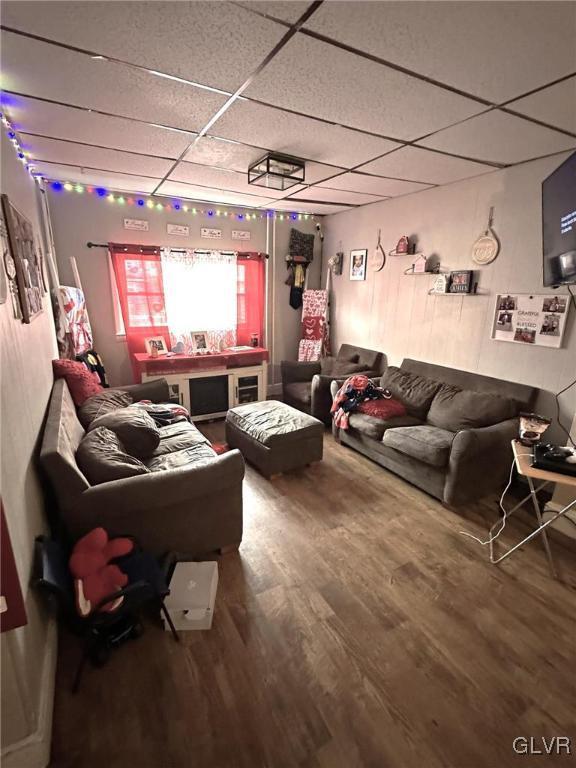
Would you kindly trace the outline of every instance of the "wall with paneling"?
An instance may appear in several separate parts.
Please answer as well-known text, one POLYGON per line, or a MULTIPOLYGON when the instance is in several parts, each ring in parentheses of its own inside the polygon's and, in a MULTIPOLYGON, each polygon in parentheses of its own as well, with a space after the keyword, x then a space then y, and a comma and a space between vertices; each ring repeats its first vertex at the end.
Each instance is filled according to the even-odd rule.
MULTIPOLYGON (((92 195, 53 191, 49 187, 48 194, 60 283, 74 285, 70 257, 75 257, 86 298, 94 336, 95 348, 102 354, 110 383, 116 385, 132 382, 132 371, 124 337, 117 336, 106 249, 87 249, 86 242, 121 242, 174 247, 237 249, 268 252, 270 256, 267 267, 268 303, 267 342, 271 355, 270 384, 279 381, 279 364, 282 359, 296 359, 302 312, 293 310, 288 303, 289 287, 284 284, 286 277, 285 255, 288 249, 288 239, 291 225, 306 233, 316 233, 312 219, 297 221, 259 219, 240 222, 230 217, 209 218, 204 215, 172 211, 160 211, 118 205, 92 195), (125 230, 123 224, 124 217, 146 219, 150 229, 146 232, 125 230), (167 223, 187 224, 190 228, 189 238, 167 234, 167 223), (218 240, 202 239, 200 233, 201 226, 222 229, 223 237, 218 240), (252 232, 250 241, 238 241, 230 239, 233 228, 252 232)), ((310 271, 309 284, 312 289, 318 287, 320 278, 319 239, 316 235, 316 255, 310 271)), ((218 204, 189 203, 192 207, 218 209, 218 204)), ((228 212, 241 212, 247 209, 228 208, 228 212)))
MULTIPOLYGON (((343 275, 332 278, 332 342, 348 342, 384 350, 391 364, 399 364, 405 356, 534 385, 555 393, 576 377, 576 312, 572 306, 561 350, 496 341, 490 339, 497 293, 547 293, 542 284, 541 181, 570 154, 565 153, 423 192, 380 202, 325 218, 324 265, 335 251, 345 251, 343 275), (477 268, 479 296, 429 296, 432 277, 403 275, 414 259, 409 256, 389 257, 382 272, 368 272, 366 282, 349 281, 350 249, 362 248, 375 249, 378 229, 382 230, 382 243, 388 254, 403 233, 417 238, 418 250, 439 256, 444 270, 477 268), (502 244, 498 258, 488 266, 476 267, 469 256, 472 244, 485 228, 490 207, 494 205, 494 228, 502 244)), ((561 398, 561 420, 569 427, 576 409, 576 386, 561 398)), ((551 417, 556 412, 552 396, 542 396, 538 405, 551 417)), ((563 437, 557 430, 551 433, 560 441, 563 437)), ((567 288, 559 288, 558 294, 567 294, 567 288)))

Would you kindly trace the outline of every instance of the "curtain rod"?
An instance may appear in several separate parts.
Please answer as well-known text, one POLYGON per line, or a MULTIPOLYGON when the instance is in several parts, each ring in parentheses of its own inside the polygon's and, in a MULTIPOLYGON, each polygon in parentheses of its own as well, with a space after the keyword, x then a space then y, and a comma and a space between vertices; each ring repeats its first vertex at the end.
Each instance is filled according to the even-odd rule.
MULTIPOLYGON (((250 258, 252 255, 269 259, 269 254, 260 252, 242 251, 233 251, 228 250, 220 252, 225 255, 236 255, 250 258)), ((126 250, 129 248, 139 248, 140 251, 147 250, 153 250, 151 251, 161 250, 161 247, 157 246, 151 246, 141 245, 137 246, 131 245, 125 245, 117 244, 117 248, 123 248, 126 250)), ((169 248, 170 251, 184 253, 188 250, 192 250, 196 253, 210 253, 211 249, 203 249, 169 248)), ((104 248, 109 249, 110 245, 107 243, 96 243, 89 241, 86 244, 88 248, 104 248)))

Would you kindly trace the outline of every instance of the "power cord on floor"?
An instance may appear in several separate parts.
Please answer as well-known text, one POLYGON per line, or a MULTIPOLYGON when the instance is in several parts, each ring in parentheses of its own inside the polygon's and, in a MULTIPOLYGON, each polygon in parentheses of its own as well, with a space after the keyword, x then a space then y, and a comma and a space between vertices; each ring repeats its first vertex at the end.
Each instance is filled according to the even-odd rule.
MULTIPOLYGON (((499 506, 502 512, 501 524, 499 530, 494 534, 490 534, 489 539, 483 540, 469 532, 463 531, 459 531, 460 534, 473 539, 483 546, 490 546, 502 533, 506 525, 507 519, 510 513, 504 508, 504 499, 512 484, 514 468, 516 463, 516 457, 514 457, 511 465, 508 482, 499 500, 499 506)), ((517 456, 528 456, 533 459, 533 453, 525 453, 523 454, 517 454, 517 456)))

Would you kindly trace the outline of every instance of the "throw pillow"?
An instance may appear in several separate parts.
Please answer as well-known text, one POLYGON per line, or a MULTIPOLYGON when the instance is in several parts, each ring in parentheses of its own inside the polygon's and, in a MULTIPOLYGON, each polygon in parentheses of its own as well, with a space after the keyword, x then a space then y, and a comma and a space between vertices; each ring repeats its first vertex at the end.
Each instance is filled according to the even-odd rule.
POLYGON ((128 407, 117 409, 96 418, 90 426, 90 431, 102 427, 106 427, 115 433, 129 454, 138 458, 144 458, 150 456, 158 446, 160 442, 160 432, 151 416, 143 408, 128 407))
POLYGON ((95 419, 102 415, 123 407, 130 405, 133 401, 132 396, 123 390, 115 389, 106 389, 101 392, 92 396, 85 401, 78 411, 78 417, 83 427, 87 430, 95 419))
POLYGON ((452 385, 444 384, 435 395, 429 410, 427 421, 431 425, 455 432, 466 429, 486 427, 513 418, 517 415, 518 408, 515 401, 495 394, 464 390, 452 385))
POLYGON ((384 421, 388 421, 394 417, 405 416, 407 413, 406 408, 402 402, 393 398, 388 399, 377 399, 365 401, 358 405, 357 410, 362 413, 384 421))
POLYGON ((394 398, 400 400, 406 407, 408 413, 424 420, 434 396, 441 386, 441 383, 400 369, 394 366, 388 366, 381 379, 381 387, 388 389, 394 398))
POLYGON ((89 397, 103 391, 99 378, 97 373, 89 371, 83 363, 67 359, 54 359, 52 363, 55 378, 64 378, 67 384, 74 402, 77 407, 81 406, 89 397))
POLYGON ((111 430, 104 427, 99 427, 87 433, 81 441, 76 454, 76 458, 78 465, 90 483, 94 485, 125 478, 149 473, 149 469, 138 459, 129 455, 124 449, 116 434, 111 430))

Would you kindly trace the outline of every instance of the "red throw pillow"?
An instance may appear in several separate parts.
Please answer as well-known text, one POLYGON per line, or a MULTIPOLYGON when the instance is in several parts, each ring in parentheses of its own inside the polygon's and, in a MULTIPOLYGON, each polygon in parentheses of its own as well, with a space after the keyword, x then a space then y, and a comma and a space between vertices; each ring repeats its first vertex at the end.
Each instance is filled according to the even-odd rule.
POLYGON ((67 384, 74 402, 77 407, 81 406, 88 398, 103 391, 98 375, 89 371, 83 363, 67 359, 52 360, 54 374, 56 378, 65 378, 67 384))
POLYGON ((405 416, 407 412, 403 403, 398 400, 393 398, 389 399, 375 399, 365 401, 358 405, 357 411, 376 418, 387 421, 394 417, 405 416))

